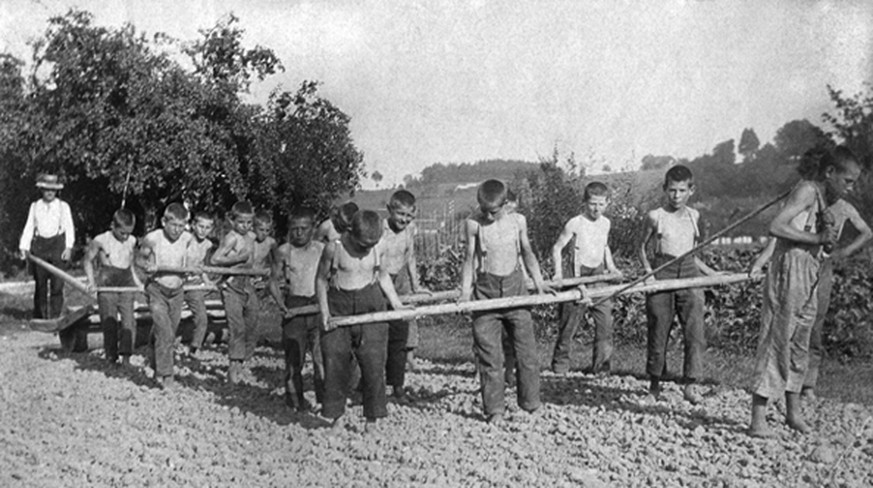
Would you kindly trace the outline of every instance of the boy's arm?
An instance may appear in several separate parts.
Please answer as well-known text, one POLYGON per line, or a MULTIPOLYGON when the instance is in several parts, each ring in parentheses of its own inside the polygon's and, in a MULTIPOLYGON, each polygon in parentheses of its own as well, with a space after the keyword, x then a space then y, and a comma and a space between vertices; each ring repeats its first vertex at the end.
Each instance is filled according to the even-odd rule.
POLYGON ((516 214, 519 223, 520 231, 520 238, 521 250, 525 264, 533 281, 538 293, 554 292, 551 286, 545 284, 542 275, 539 264, 532 250, 527 231, 526 219, 520 214, 516 214))
POLYGON ((563 266, 562 253, 563 249, 570 241, 573 237, 574 233, 569 227, 569 221, 563 228, 557 240, 552 248, 552 255, 554 267, 554 275, 553 279, 560 288, 563 277, 563 266))
POLYGON ((614 274, 621 274, 621 271, 617 269, 616 265, 615 265, 612 253, 610 247, 607 245, 604 252, 604 260, 606 268, 607 273, 614 274))
POLYGON ((322 325, 323 331, 328 331, 333 328, 328 321, 331 317, 328 302, 328 283, 331 265, 335 251, 335 243, 328 243, 323 249, 321 257, 319 261, 315 284, 317 300, 321 314, 322 325))
MULTIPOLYGON (((391 304, 392 308, 396 310, 410 308, 409 306, 404 306, 400 300, 393 283, 393 281, 389 273, 382 267, 377 271, 379 272, 378 277, 379 284, 385 295, 391 304)), ((383 254, 381 261, 384 262, 384 256, 383 254)), ((382 251, 378 251, 380 252, 385 253, 382 251)))
POLYGON ((408 267, 411 285, 413 293, 423 293, 432 294, 431 290, 421 284, 417 269, 417 262, 413 244, 406 249, 407 257, 406 262, 408 267))
POLYGON ((238 264, 242 264, 248 261, 251 251, 248 246, 244 246, 240 252, 235 252, 236 245, 239 238, 228 231, 222 239, 217 250, 213 254, 211 260, 212 264, 218 266, 233 266, 238 264))
POLYGON ((98 255, 102 248, 98 241, 96 239, 92 239, 86 251, 83 261, 83 266, 88 282, 88 289, 93 292, 96 291, 97 284, 95 279, 93 261, 98 255))
POLYGON ((776 244, 776 238, 770 237, 766 245, 755 258, 750 267, 748 273, 750 276, 760 274, 764 265, 769 261, 773 254, 776 244))
POLYGON ((468 219, 466 222, 466 246, 465 257, 462 266, 461 275, 461 292, 459 298, 459 302, 469 301, 472 296, 473 272, 473 263, 475 258, 475 254, 477 234, 477 230, 476 226, 478 225, 475 221, 468 219))
POLYGON ((284 279, 284 259, 280 258, 277 252, 272 261, 270 278, 268 281, 268 289, 270 294, 281 311, 283 315, 287 315, 288 309, 281 294, 280 281, 284 279))
POLYGON ((769 226, 769 231, 771 235, 791 241, 806 244, 823 244, 827 242, 829 237, 829 232, 815 233, 795 228, 790 222, 802 212, 808 209, 816 200, 816 190, 811 183, 802 183, 792 191, 785 204, 769 226))
POLYGON ((647 273, 651 273, 652 268, 647 256, 647 251, 646 247, 654 234, 654 227, 651 215, 650 213, 646 218, 644 230, 638 256, 646 274, 647 273))
POLYGON ((149 274, 153 273, 157 270, 156 261, 156 257, 154 251, 154 245, 148 238, 142 239, 142 241, 135 259, 136 266, 143 270, 149 274))
POLYGON ((849 207, 848 219, 855 227, 858 231, 858 236, 850 243, 846 246, 835 250, 831 255, 831 259, 841 259, 850 256, 862 247, 873 238, 873 232, 854 207, 849 207))
POLYGON ((142 288, 144 286, 138 275, 136 271, 136 262, 137 247, 139 244, 138 239, 134 244, 134 250, 133 248, 134 257, 130 263, 129 269, 133 283, 138 287, 142 288))

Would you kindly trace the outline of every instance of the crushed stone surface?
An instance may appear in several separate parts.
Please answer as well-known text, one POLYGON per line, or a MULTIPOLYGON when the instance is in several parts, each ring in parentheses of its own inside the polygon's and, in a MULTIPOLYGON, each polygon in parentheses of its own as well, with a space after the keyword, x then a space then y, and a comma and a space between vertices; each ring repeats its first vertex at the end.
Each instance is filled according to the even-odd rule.
POLYGON ((698 407, 684 402, 678 385, 667 384, 661 399, 647 395, 647 382, 631 376, 595 376, 579 373, 558 376, 543 371, 543 408, 532 415, 516 408, 514 390, 507 391, 508 414, 501 425, 484 423, 473 364, 434 364, 419 359, 417 370, 407 375, 412 405, 389 404, 389 417, 367 429, 359 406, 351 406, 339 424, 331 425, 316 413, 297 414, 283 404, 281 351, 262 346, 247 364, 241 385, 227 385, 227 353, 220 347, 201 351, 197 359, 177 360, 177 389, 164 391, 154 387, 140 350, 128 368, 106 364, 99 349, 83 354, 59 353, 54 336, 33 332, 0 337, 0 486, 196 486, 346 486, 350 487, 461 486, 601 487, 612 486, 698 486, 705 487, 808 486, 873 487, 873 424, 870 406, 819 399, 803 407, 815 432, 804 436, 785 428, 782 404, 771 405, 769 421, 777 437, 763 441, 746 436, 750 395, 743 390, 712 386, 698 407))

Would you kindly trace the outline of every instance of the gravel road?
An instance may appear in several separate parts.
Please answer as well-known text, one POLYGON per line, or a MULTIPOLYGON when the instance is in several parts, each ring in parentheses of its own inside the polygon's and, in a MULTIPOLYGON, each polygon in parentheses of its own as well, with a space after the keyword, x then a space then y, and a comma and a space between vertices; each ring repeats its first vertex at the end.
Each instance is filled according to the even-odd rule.
POLYGON ((646 382, 631 376, 595 377, 579 373, 560 377, 543 372, 544 407, 535 415, 512 409, 503 425, 484 424, 472 364, 421 364, 408 381, 415 403, 410 406, 389 404, 389 417, 366 432, 360 406, 350 408, 343 423, 331 428, 318 415, 291 413, 282 403, 280 351, 260 347, 239 386, 226 385, 227 360, 222 348, 204 351, 200 360, 181 360, 177 369, 180 387, 171 392, 152 388, 141 354, 134 356, 131 367, 113 367, 103 363, 101 349, 84 354, 59 354, 55 337, 34 331, 1 336, 0 344, 0 486, 363 486, 696 486, 719 487, 764 486, 873 486, 873 424, 870 406, 819 400, 804 407, 816 433, 804 437, 782 427, 781 404, 771 407, 771 422, 776 427, 777 439, 757 440, 744 435, 750 401, 746 391, 713 386, 702 405, 694 407, 682 401, 679 389, 671 383, 660 401, 646 395, 646 382))

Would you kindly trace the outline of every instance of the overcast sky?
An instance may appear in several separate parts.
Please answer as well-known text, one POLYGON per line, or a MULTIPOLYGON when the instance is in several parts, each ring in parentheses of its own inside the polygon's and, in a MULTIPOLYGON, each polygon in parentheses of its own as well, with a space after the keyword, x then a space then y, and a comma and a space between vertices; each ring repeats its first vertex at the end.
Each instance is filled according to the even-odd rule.
POLYGON ((250 43, 272 47, 286 67, 286 72, 254 87, 253 96, 260 101, 279 83, 291 91, 304 79, 320 79, 323 93, 352 117, 352 133, 370 171, 379 170, 390 185, 434 162, 468 162, 492 158, 536 160, 557 146, 563 152, 575 151, 579 160, 593 154, 615 168, 650 153, 692 158, 710 150, 717 142, 739 137, 744 127, 753 127, 762 141, 771 140, 776 130, 787 121, 804 118, 821 125, 821 113, 830 110, 826 84, 857 93, 865 80, 873 80, 873 2, 863 0, 821 1, 784 0, 632 1, 613 0, 545 1, 360 1, 102 0, 0 0, 0 49, 27 57, 27 41, 43 32, 47 18, 76 5, 95 14, 97 24, 116 25, 129 21, 145 32, 161 31, 188 40, 232 10, 239 18, 250 43))

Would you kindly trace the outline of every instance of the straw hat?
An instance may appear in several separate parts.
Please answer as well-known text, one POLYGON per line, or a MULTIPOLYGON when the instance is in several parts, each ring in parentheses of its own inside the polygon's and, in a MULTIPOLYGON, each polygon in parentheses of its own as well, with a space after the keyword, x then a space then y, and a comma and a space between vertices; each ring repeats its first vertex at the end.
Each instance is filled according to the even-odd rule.
POLYGON ((41 189, 52 190, 60 190, 64 188, 64 186, 59 180, 58 176, 53 174, 46 174, 40 174, 37 179, 36 187, 41 189))

